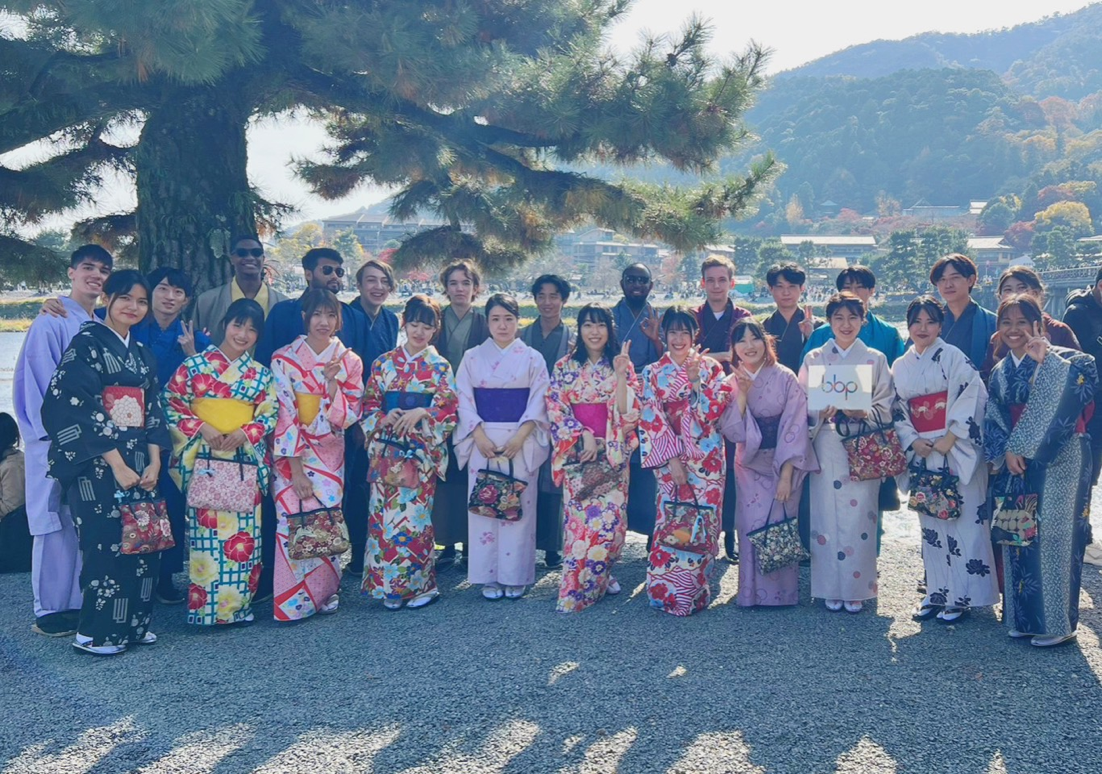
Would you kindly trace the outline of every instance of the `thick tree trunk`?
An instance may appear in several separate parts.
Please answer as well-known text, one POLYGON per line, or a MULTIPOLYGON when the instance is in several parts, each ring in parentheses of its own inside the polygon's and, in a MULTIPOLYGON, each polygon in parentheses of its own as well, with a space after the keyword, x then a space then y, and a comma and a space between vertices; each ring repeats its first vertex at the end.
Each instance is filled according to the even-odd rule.
POLYGON ((162 107, 149 112, 135 157, 138 208, 137 223, 140 267, 144 272, 163 265, 182 268, 189 273, 197 292, 227 281, 231 273, 228 255, 234 235, 255 233, 254 198, 247 179, 246 133, 251 104, 247 94, 222 82, 217 89, 182 87, 168 89, 162 107))

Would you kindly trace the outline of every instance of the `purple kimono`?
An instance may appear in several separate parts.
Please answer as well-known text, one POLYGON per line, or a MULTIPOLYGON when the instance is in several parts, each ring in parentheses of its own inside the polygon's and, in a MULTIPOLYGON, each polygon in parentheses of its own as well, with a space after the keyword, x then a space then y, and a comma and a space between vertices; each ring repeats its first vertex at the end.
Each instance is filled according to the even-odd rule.
POLYGON ((68 317, 38 316, 28 330, 16 364, 13 386, 13 401, 15 414, 25 446, 25 479, 27 498, 26 507, 30 532, 34 537, 32 560, 32 585, 36 617, 79 609, 82 603, 79 576, 81 563, 75 527, 67 506, 61 504, 61 488, 58 482, 48 477, 47 455, 50 445, 41 417, 43 398, 62 355, 83 323, 93 319, 83 307, 67 296, 59 299, 68 313, 68 317))
POLYGON ((740 550, 739 583, 736 601, 739 606, 769 605, 797 605, 799 596, 799 567, 795 564, 766 575, 760 572, 754 548, 746 534, 784 518, 797 516, 803 481, 808 472, 817 472, 819 467, 809 436, 807 421, 806 395, 794 374, 784 366, 778 365, 764 365, 753 378, 744 415, 739 411, 737 382, 731 379, 735 392, 720 421, 720 430, 728 440, 738 445, 734 465, 738 493, 735 522, 740 550), (791 494, 788 501, 783 504, 775 500, 778 478, 785 462, 792 462, 791 494))

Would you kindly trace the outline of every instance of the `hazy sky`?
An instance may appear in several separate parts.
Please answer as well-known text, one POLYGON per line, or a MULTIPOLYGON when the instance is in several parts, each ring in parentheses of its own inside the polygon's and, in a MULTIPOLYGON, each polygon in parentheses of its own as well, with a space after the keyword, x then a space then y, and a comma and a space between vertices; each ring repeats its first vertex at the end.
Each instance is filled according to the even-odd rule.
MULTIPOLYGON (((818 0, 779 0, 748 2, 728 0, 636 0, 630 14, 613 29, 609 43, 621 51, 632 48, 645 30, 653 34, 676 33, 693 12, 712 21, 715 30, 710 49, 719 54, 742 51, 751 39, 775 51, 768 69, 772 72, 788 69, 850 46, 879 39, 901 39, 926 31, 973 32, 1008 27, 1058 13, 1069 13, 1091 4, 1086 0, 1001 0, 997 2, 976 2, 972 0, 924 0, 905 4, 871 0, 844 0, 835 3, 818 0)), ((268 198, 294 205, 300 210, 288 223, 340 214, 385 198, 387 191, 366 187, 341 201, 327 202, 311 195, 292 175, 288 165, 292 157, 315 154, 325 141, 322 129, 294 120, 260 122, 250 131, 250 176, 268 198)), ((133 206, 133 188, 115 181, 100 200, 100 211, 122 210, 133 206)))

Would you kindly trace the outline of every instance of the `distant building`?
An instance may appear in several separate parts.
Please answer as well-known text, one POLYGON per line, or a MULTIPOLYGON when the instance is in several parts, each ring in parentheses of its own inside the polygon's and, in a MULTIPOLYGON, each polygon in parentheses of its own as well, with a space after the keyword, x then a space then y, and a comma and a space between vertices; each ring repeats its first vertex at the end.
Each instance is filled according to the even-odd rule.
MULTIPOLYGON (((377 212, 372 212, 365 206, 354 212, 323 220, 322 227, 324 238, 330 240, 339 233, 350 231, 354 233, 364 250, 374 255, 385 249, 388 242, 395 241, 400 242, 417 233, 447 225, 445 221, 438 218, 424 218, 413 221, 399 221, 377 212)), ((464 231, 471 230, 465 225, 464 231)))
POLYGON ((981 278, 986 277, 993 277, 1009 266, 1013 260, 1019 256, 1019 251, 1007 244, 1001 236, 992 237, 972 237, 967 240, 967 251, 974 259, 978 267, 981 278))
POLYGON ((782 235, 780 239, 782 246, 795 253, 802 243, 809 242, 813 245, 817 256, 837 258, 844 258, 851 262, 862 262, 868 259, 877 249, 876 237, 855 235, 841 236, 799 235, 782 235))
POLYGON ((978 217, 986 207, 988 203, 987 201, 970 201, 969 206, 969 214, 978 217))
POLYGON ((932 205, 923 199, 902 211, 902 216, 919 220, 923 222, 930 222, 958 218, 969 214, 970 209, 956 205, 932 205))
POLYGON ((573 256, 576 267, 586 266, 594 267, 600 259, 605 258, 614 261, 622 256, 633 262, 641 262, 656 268, 660 261, 660 248, 657 244, 630 241, 610 229, 598 227, 592 227, 579 232, 570 232, 557 238, 556 243, 564 254, 573 256))

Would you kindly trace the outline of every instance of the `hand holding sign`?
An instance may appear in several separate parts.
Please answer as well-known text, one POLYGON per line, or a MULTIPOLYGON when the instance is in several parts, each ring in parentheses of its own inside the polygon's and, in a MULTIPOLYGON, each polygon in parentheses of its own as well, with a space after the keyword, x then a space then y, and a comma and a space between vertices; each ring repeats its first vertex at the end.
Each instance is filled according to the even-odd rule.
POLYGON ((872 365, 852 365, 828 364, 826 365, 809 365, 808 370, 808 404, 810 410, 821 412, 828 407, 846 412, 870 412, 872 407, 872 365))

